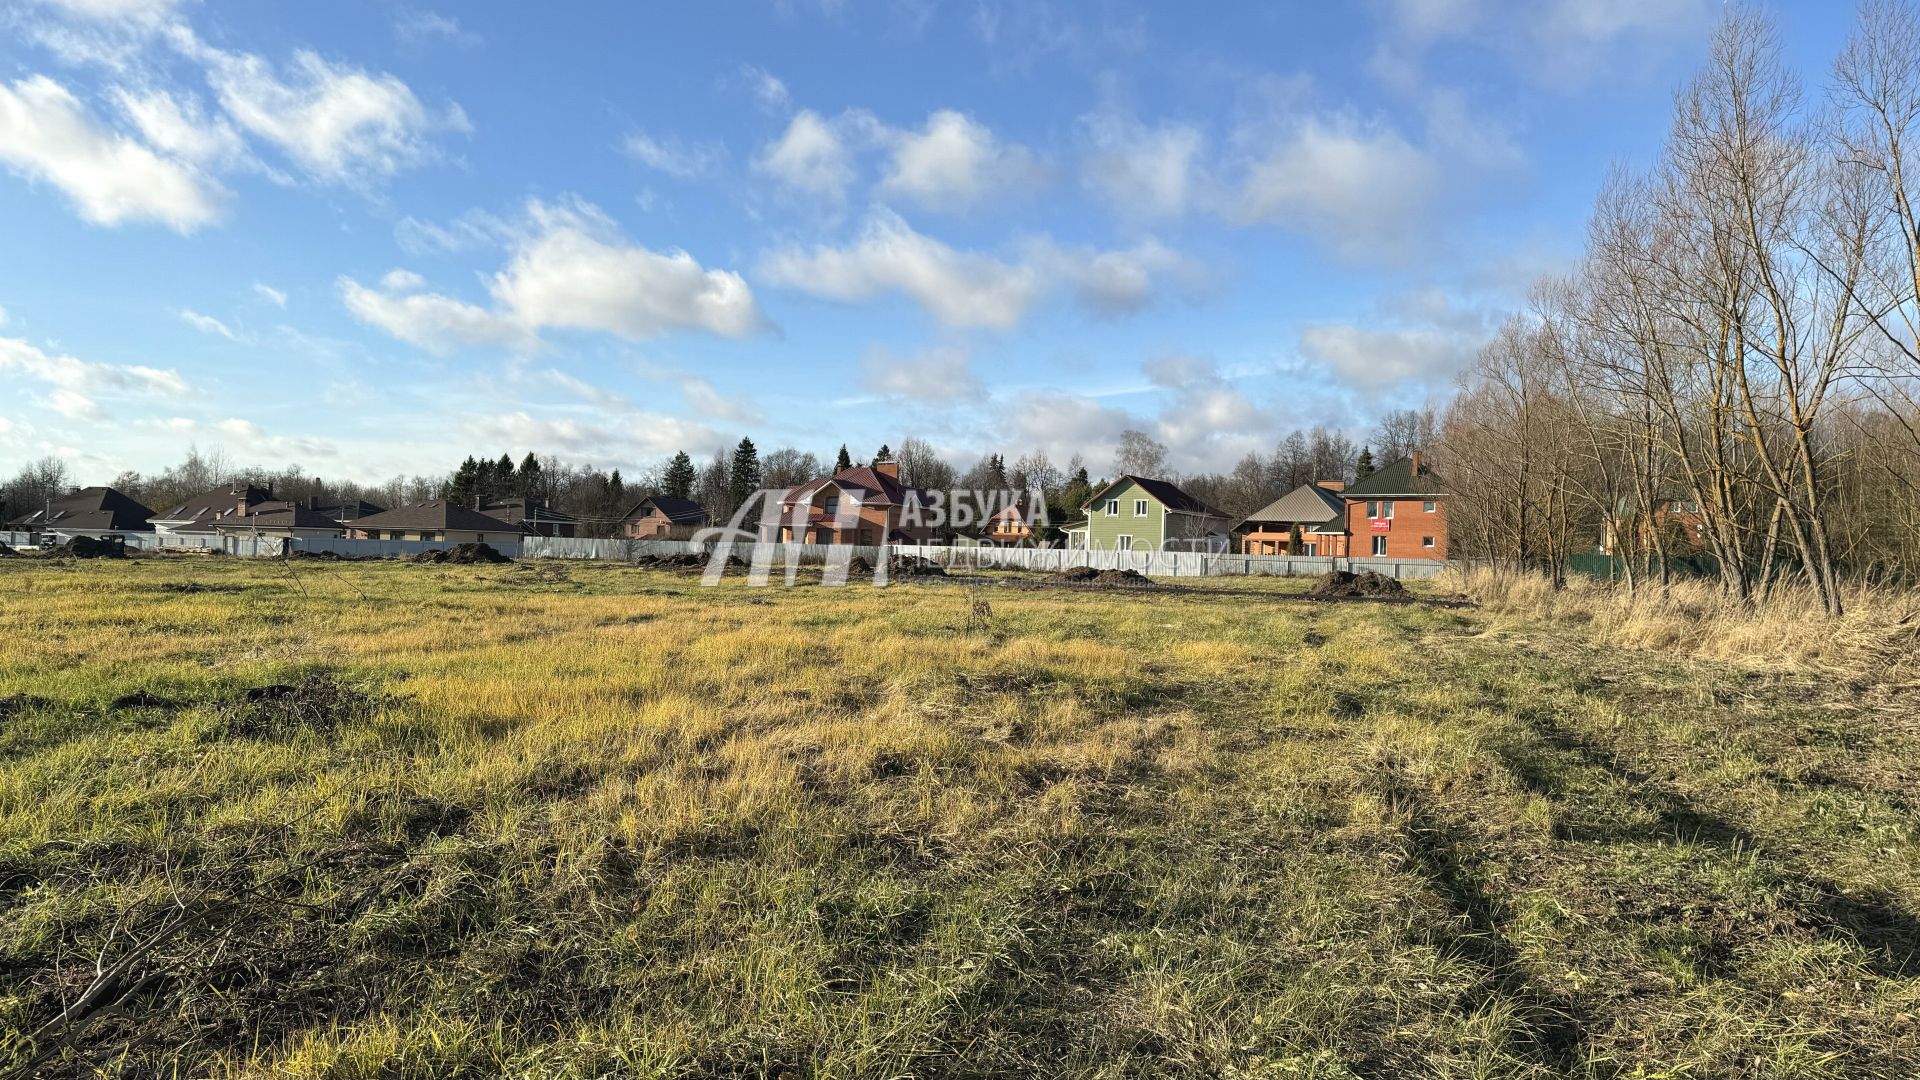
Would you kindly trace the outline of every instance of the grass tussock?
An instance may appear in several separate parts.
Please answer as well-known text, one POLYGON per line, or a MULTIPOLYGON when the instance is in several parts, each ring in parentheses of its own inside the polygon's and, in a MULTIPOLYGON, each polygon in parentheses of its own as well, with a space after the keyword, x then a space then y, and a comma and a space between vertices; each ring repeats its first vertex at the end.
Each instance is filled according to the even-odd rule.
POLYGON ((1285 580, 1179 594, 994 590, 987 619, 963 586, 758 589, 624 567, 344 565, 316 573, 232 560, 132 560, 103 566, 0 565, 0 927, 0 1076, 368 1077, 1295 1077, 1906 1076, 1920 1063, 1920 841, 1913 795, 1920 723, 1816 681, 1595 644, 1556 620, 1489 635, 1521 611, 1301 602, 1285 580))
POLYGON ((1827 618, 1809 589, 1791 584, 1778 587, 1766 598, 1745 604, 1729 597, 1712 580, 1682 579, 1665 586, 1642 584, 1630 591, 1623 585, 1576 575, 1558 589, 1544 573, 1498 571, 1477 567, 1450 571, 1435 582, 1437 587, 1465 594, 1491 612, 1524 626, 1543 620, 1584 626, 1601 641, 1629 647, 1771 668, 1780 666, 1905 685, 1920 679, 1920 593, 1890 587, 1857 585, 1845 590, 1845 615, 1837 620, 1827 618))

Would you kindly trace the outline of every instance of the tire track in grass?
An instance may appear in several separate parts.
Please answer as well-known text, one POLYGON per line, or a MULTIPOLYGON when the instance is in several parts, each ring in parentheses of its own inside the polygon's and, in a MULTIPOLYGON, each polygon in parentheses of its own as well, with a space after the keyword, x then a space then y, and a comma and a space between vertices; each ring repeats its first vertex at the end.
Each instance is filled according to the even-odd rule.
POLYGON ((1511 1002, 1522 1025, 1516 1033, 1524 1056, 1532 1063, 1560 1075, 1580 1072, 1586 1041, 1586 1019, 1573 1003, 1543 989, 1532 979, 1522 958, 1501 929, 1509 920, 1503 904, 1483 887, 1470 868, 1475 856, 1427 808, 1426 800, 1410 781, 1400 760, 1389 758, 1380 763, 1378 775, 1379 792, 1390 809, 1406 819, 1405 831, 1412 868, 1466 927, 1443 940, 1442 951, 1476 966, 1489 996, 1498 995, 1511 1002))
MULTIPOLYGON (((1771 850, 1761 837, 1723 818, 1609 748, 1566 728, 1536 708, 1516 711, 1516 715, 1545 746, 1584 767, 1604 772, 1628 787, 1655 813, 1659 825, 1645 841, 1677 837, 1755 859, 1780 881, 1799 884, 1812 894, 1805 907, 1819 925, 1813 928, 1857 944, 1867 955, 1867 969, 1880 978, 1902 979, 1920 976, 1920 920, 1885 895, 1851 895, 1833 880, 1794 865, 1794 861, 1771 850)), ((1502 760, 1521 783, 1550 799, 1562 794, 1550 779, 1503 754, 1502 760)))

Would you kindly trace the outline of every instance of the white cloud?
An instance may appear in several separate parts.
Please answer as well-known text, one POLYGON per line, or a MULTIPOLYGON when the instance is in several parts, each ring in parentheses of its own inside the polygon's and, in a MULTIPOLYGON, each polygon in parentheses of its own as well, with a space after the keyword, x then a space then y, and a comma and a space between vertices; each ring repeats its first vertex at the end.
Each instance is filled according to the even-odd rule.
POLYGON ((1720 6, 1710 0, 1613 0, 1607 3, 1570 0, 1391 0, 1382 11, 1387 38, 1373 62, 1377 72, 1409 69, 1421 51, 1439 41, 1458 40, 1486 47, 1500 54, 1532 82, 1568 91, 1598 79, 1641 79, 1652 71, 1650 61, 1679 43, 1698 40, 1720 6))
POLYGON ((913 230, 902 218, 888 211, 876 211, 853 246, 841 248, 820 246, 809 252, 790 250, 774 253, 763 262, 761 272, 773 281, 818 297, 844 302, 866 302, 888 292, 900 292, 912 298, 944 324, 1008 329, 1017 324, 1044 289, 1038 274, 1032 268, 1011 265, 986 255, 959 251, 913 230))
POLYGON ((765 70, 752 65, 742 65, 741 76, 762 108, 776 112, 784 111, 790 106, 791 96, 787 87, 781 80, 765 70))
POLYGON ((238 341, 238 336, 219 319, 188 309, 181 309, 178 313, 181 319, 202 333, 223 337, 231 341, 238 341))
POLYGON ((1345 322, 1308 325, 1300 334, 1299 348, 1305 358, 1320 363, 1345 384, 1372 391, 1402 384, 1438 388, 1467 365, 1491 335, 1493 317, 1489 312, 1457 306, 1444 291, 1428 288, 1392 299, 1379 322, 1345 322))
POLYGON ((939 346, 904 355, 880 348, 870 349, 863 360, 864 382, 887 397, 934 403, 951 403, 981 398, 985 388, 973 370, 967 350, 954 346, 939 346))
POLYGON ((1038 300, 1056 288, 1068 288, 1082 305, 1100 315, 1119 314, 1146 306, 1160 277, 1193 272, 1189 261, 1152 240, 1120 252, 1061 247, 1043 237, 1028 242, 1021 262, 1010 262, 985 254, 957 250, 916 231, 895 213, 880 208, 870 217, 859 238, 850 246, 776 251, 763 260, 759 271, 774 282, 821 298, 850 303, 866 302, 893 291, 910 297, 946 326, 1012 329, 1038 300))
POLYGON ((1390 127, 1338 114, 1299 116, 1255 156, 1228 209, 1229 217, 1242 224, 1273 223, 1311 233, 1337 253, 1347 257, 1405 257, 1411 237, 1423 230, 1440 181, 1439 169, 1432 158, 1390 127))
POLYGON ((125 396, 168 396, 185 394, 190 387, 176 371, 137 365, 118 365, 82 360, 71 356, 49 354, 21 338, 0 338, 0 370, 38 381, 50 390, 42 404, 71 419, 91 419, 106 415, 95 398, 102 395, 125 396))
POLYGON ((54 6, 74 15, 90 19, 117 22, 156 23, 179 7, 180 0, 47 0, 54 6))
POLYGON ((854 176, 851 151, 845 129, 862 123, 850 115, 832 123, 811 110, 802 110, 794 115, 782 135, 766 147, 754 162, 754 169, 802 192, 837 200, 843 197, 854 176))
POLYGON ((686 146, 676 139, 658 139, 642 131, 634 131, 623 140, 623 150, 628 156, 654 170, 682 179, 690 179, 708 175, 716 169, 721 153, 717 145, 709 144, 686 146))
POLYGON ((537 349, 541 344, 534 331, 511 317, 441 295, 408 291, 404 286, 418 287, 418 282, 396 277, 401 271, 387 274, 380 289, 369 288, 349 277, 342 277, 338 283, 344 305, 360 321, 378 327, 394 337, 440 355, 462 346, 498 347, 525 350, 537 349))
POLYGON ((283 309, 287 306, 288 296, 286 292, 263 283, 255 282, 251 289, 259 296, 275 306, 283 309))
POLYGON ((634 409, 613 414, 607 423, 588 423, 573 419, 536 416, 526 411, 463 418, 460 428, 487 445, 537 446, 590 461, 647 462, 684 448, 719 446, 723 440, 712 428, 666 414, 634 409))
POLYGON ((137 93, 123 89, 115 89, 114 96, 121 110, 135 126, 149 145, 178 159, 202 167, 243 161, 247 156, 243 140, 226 119, 207 116, 197 100, 191 97, 177 98, 163 90, 151 89, 137 93))
POLYGON ((242 129, 276 146, 312 177, 326 183, 351 184, 389 175, 434 159, 439 155, 431 139, 440 132, 471 130, 458 105, 429 110, 405 83, 390 74, 374 74, 328 60, 309 50, 295 51, 287 78, 276 73, 269 62, 254 54, 228 52, 200 43, 185 27, 176 27, 173 38, 182 51, 206 65, 208 78, 223 109, 242 129))
POLYGON ((394 22, 394 31, 399 40, 418 45, 438 40, 466 47, 476 46, 482 42, 480 36, 462 27, 456 18, 433 11, 421 10, 404 10, 397 15, 394 22))
POLYGON ((705 377, 689 370, 642 361, 635 366, 641 374, 651 380, 673 384, 678 389, 685 404, 697 415, 711 419, 755 425, 765 420, 765 412, 744 396, 724 394, 705 377))
POLYGON ((744 337, 770 326, 743 278, 731 271, 704 269, 685 251, 656 252, 625 241, 609 217, 587 204, 552 205, 536 201, 529 204, 526 224, 517 231, 508 264, 491 278, 489 288, 495 306, 486 308, 425 291, 425 280, 408 270, 389 271, 376 290, 346 276, 339 281, 344 303, 355 316, 406 341, 440 353, 460 345, 488 345, 530 350, 539 346, 538 330, 547 328, 601 331, 632 339, 647 339, 675 330, 704 330, 721 336, 744 337))
POLYGON ((909 197, 930 209, 964 209, 994 191, 1037 185, 1043 173, 1032 152, 1019 145, 1002 143, 989 128, 961 112, 941 109, 932 114, 920 130, 887 132, 885 139, 891 146, 891 158, 880 183, 883 191, 909 197))
POLYGON ((1196 200, 1202 185, 1202 158, 1207 143, 1199 128, 1182 124, 1148 126, 1115 111, 1092 114, 1082 120, 1089 149, 1083 164, 1083 184, 1128 217, 1165 218, 1182 216, 1196 200))
POLYGON ((105 226, 131 221, 157 221, 186 234, 217 219, 222 192, 216 183, 185 163, 159 154, 136 140, 104 128, 68 90, 45 76, 32 76, 8 86, 0 83, 0 160, 19 175, 53 184, 65 193, 85 220, 105 226))

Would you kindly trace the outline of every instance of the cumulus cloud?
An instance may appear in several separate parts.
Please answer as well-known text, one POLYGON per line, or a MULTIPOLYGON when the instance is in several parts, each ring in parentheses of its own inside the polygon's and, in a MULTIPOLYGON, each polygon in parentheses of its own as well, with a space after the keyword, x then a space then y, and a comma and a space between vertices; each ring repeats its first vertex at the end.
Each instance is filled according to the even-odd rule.
POLYGON ((1084 186, 1128 217, 1169 218, 1185 214, 1201 194, 1206 137, 1198 127, 1177 123, 1149 126, 1128 115, 1110 109, 1081 119, 1087 146, 1082 172, 1084 186))
POLYGON ((882 191, 912 199, 929 209, 964 209, 994 192, 1038 185, 1044 175, 1038 161, 1026 147, 1002 142, 989 128, 961 112, 941 109, 930 115, 921 130, 889 131, 883 137, 890 147, 890 158, 880 183, 882 191))
POLYGON ((862 361, 865 384, 885 397, 940 404, 948 404, 982 398, 985 392, 983 383, 974 372, 967 351, 957 346, 935 346, 906 355, 877 347, 869 350, 862 361))
POLYGON ((707 378, 689 370, 641 361, 636 370, 649 379, 674 385, 679 391, 686 406, 697 415, 710 419, 755 425, 765 420, 765 412, 745 396, 724 394, 707 378))
POLYGON ((256 282, 251 286, 254 293, 275 306, 284 309, 288 301, 288 293, 263 283, 256 282))
POLYGON ((669 415, 632 408, 609 416, 604 410, 595 415, 608 417, 604 422, 588 422, 568 417, 537 416, 525 410, 463 418, 459 428, 488 445, 538 446, 586 460, 634 463, 648 462, 687 447, 720 446, 723 440, 712 428, 669 415))
POLYGON ((177 371, 138 365, 121 365, 82 360, 71 356, 50 354, 20 338, 0 338, 0 370, 45 384, 49 393, 42 403, 62 415, 76 419, 98 418, 106 414, 95 399, 100 396, 171 396, 185 394, 190 387, 177 371))
POLYGON ((1368 391, 1406 384, 1438 387, 1467 365, 1492 334, 1492 317, 1486 312, 1458 307, 1444 292, 1428 288, 1395 299, 1376 321, 1323 323, 1304 327, 1298 343, 1304 357, 1321 364, 1345 383, 1368 391))
POLYGON ((346 276, 339 281, 343 300, 353 315, 410 343, 441 353, 460 345, 488 345, 530 350, 539 346, 538 330, 549 328, 600 331, 639 341, 677 330, 698 330, 738 338, 770 327, 744 279, 732 271, 706 269, 685 251, 656 252, 627 241, 600 210, 584 203, 556 205, 533 201, 513 241, 509 262, 488 283, 494 306, 485 308, 424 290, 425 281, 408 270, 390 272, 375 289, 346 276))
POLYGON ((330 61, 309 50, 296 51, 285 75, 259 55, 224 51, 202 43, 183 27, 175 27, 172 37, 181 51, 205 64, 209 81, 223 110, 242 130, 275 146, 311 177, 324 183, 355 184, 390 175, 438 157, 433 138, 442 132, 471 130, 467 119, 457 105, 429 109, 400 78, 330 61))
POLYGON ((753 164, 754 170, 801 192, 818 197, 841 199, 854 178, 852 139, 854 133, 868 125, 862 114, 850 113, 833 122, 810 110, 801 110, 793 116, 783 134, 764 148, 753 164))
POLYGON ((73 94, 49 77, 35 75, 10 84, 0 84, 0 162, 19 175, 56 186, 68 197, 84 220, 105 226, 132 221, 155 221, 182 233, 189 233, 218 219, 223 193, 218 184, 183 161, 159 153, 140 142, 103 126, 73 94))
POLYGON ((713 173, 719 162, 722 153, 716 144, 683 145, 678 139, 655 137, 643 131, 635 131, 628 134, 623 143, 623 150, 628 156, 652 169, 680 179, 693 179, 713 173))
POLYGON ((791 103, 791 95, 784 82, 764 69, 749 64, 741 66, 740 73, 741 78, 762 108, 776 112, 785 111, 791 103))
POLYGON ((225 119, 207 115, 199 101, 189 96, 178 97, 164 90, 151 89, 135 92, 118 87, 113 95, 122 112, 141 134, 148 145, 180 160, 204 167, 237 163, 245 160, 247 155, 243 139, 225 119))
POLYGON ((1390 257, 1404 250, 1410 235, 1424 227, 1441 178, 1436 161, 1393 128, 1342 114, 1299 116, 1254 158, 1228 209, 1230 217, 1242 224, 1271 223, 1310 232, 1338 253, 1350 257, 1390 257))
POLYGON ((1460 40, 1482 45, 1504 56, 1518 71, 1536 83, 1565 91, 1602 77, 1618 78, 1679 43, 1697 40, 1719 6, 1709 0, 1617 0, 1602 4, 1575 0, 1392 0, 1381 9, 1386 39, 1374 62, 1376 70, 1410 64, 1420 51, 1439 41, 1460 40))
POLYGON ((1013 263, 985 254, 958 250, 918 232, 893 212, 876 209, 853 244, 774 252, 762 262, 760 272, 773 282, 825 299, 853 303, 869 301, 890 292, 910 297, 944 325, 1012 329, 1047 292, 1064 286, 1090 311, 1111 315, 1145 307, 1160 276, 1186 267, 1186 260, 1152 240, 1122 252, 1063 248, 1042 237, 1025 244, 1025 259, 1013 263))

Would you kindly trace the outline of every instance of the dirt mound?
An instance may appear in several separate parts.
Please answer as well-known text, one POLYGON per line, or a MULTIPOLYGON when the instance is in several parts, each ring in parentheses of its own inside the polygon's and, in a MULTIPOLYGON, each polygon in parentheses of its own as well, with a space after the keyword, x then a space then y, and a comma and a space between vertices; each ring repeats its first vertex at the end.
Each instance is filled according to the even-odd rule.
POLYGON ((1407 593, 1401 582, 1373 571, 1362 571, 1358 574, 1341 570, 1334 570, 1319 579, 1309 591, 1310 595, 1327 597, 1378 598, 1405 597, 1407 593))
MULTIPOLYGON (((745 568, 750 564, 736 555, 728 554, 725 558, 723 566, 730 568, 745 568)), ((712 564, 711 556, 694 564, 705 568, 712 564)))
POLYGON ((1064 569, 1048 576, 1046 580, 1050 583, 1111 586, 1146 586, 1155 584, 1152 580, 1136 571, 1129 569, 1113 569, 1101 570, 1088 566, 1076 566, 1064 569))
POLYGON ((706 559, 702 555, 691 553, 662 555, 645 555, 636 559, 632 565, 644 567, 670 569, 694 569, 703 568, 706 564, 706 559))
POLYGON ((862 556, 855 556, 849 560, 848 568, 849 574, 869 574, 873 572, 874 567, 871 561, 862 556))
POLYGON ((53 549, 53 553, 80 558, 127 558, 124 540, 117 537, 98 538, 83 536, 75 536, 53 549))
POLYGON ((487 543, 461 543, 452 548, 426 551, 413 556, 411 562, 460 565, 493 564, 509 563, 514 561, 487 543))
POLYGON ((948 575, 945 569, 930 559, 918 556, 896 555, 889 559, 888 568, 889 575, 911 577, 919 576, 936 577, 944 577, 948 575))
POLYGON ((20 553, 4 542, 0 542, 0 558, 6 558, 21 557, 20 553))

